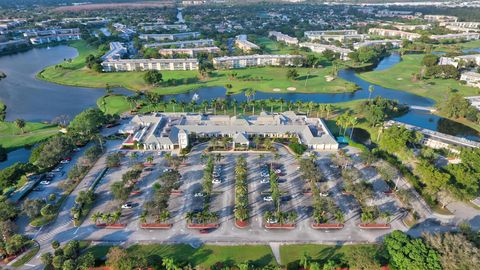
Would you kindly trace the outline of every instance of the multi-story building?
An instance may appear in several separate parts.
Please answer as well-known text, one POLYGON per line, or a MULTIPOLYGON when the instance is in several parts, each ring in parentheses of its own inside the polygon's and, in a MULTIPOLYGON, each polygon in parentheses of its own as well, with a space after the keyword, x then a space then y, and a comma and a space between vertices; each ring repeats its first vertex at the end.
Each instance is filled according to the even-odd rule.
POLYGON ((448 25, 444 28, 454 31, 459 32, 480 32, 480 28, 467 28, 458 26, 448 25))
POLYGON ((468 71, 469 72, 463 72, 461 75, 460 79, 461 81, 465 81, 467 85, 480 88, 480 73, 468 71))
POLYGON ((23 39, 20 39, 16 40, 9 40, 4 42, 0 42, 0 52, 1 52, 8 49, 21 47, 28 46, 29 44, 27 40, 23 39))
POLYGON ((257 50, 261 48, 257 45, 249 41, 248 40, 246 35, 238 35, 235 40, 235 46, 236 46, 240 49, 245 52, 249 52, 253 50, 257 50))
POLYGON ((442 22, 438 25, 446 27, 447 26, 453 26, 467 28, 480 28, 480 22, 442 22))
POLYGON ((246 55, 242 56, 221 57, 213 58, 213 63, 216 68, 221 69, 230 69, 250 67, 259 66, 295 66, 300 65, 304 57, 300 55, 246 55))
POLYGON ((129 135, 123 143, 124 147, 136 144, 142 145, 145 150, 179 150, 189 147, 192 136, 203 138, 226 137, 231 138, 230 146, 234 149, 240 146, 244 149, 249 147, 252 139, 257 136, 271 138, 295 138, 312 150, 317 151, 333 151, 338 149, 338 144, 322 119, 318 118, 311 118, 301 115, 297 115, 293 112, 286 112, 278 114, 272 114, 262 113, 257 116, 245 116, 211 115, 176 113, 168 113, 134 116, 128 125, 120 128, 121 132, 129 135))
POLYGON ((106 54, 101 57, 102 60, 115 60, 120 59, 125 55, 126 55, 128 51, 126 47, 124 47, 122 43, 118 42, 110 42, 110 49, 106 54))
POLYGON ((454 59, 450 57, 440 57, 438 63, 438 65, 450 65, 455 67, 458 68, 459 62, 454 59))
POLYGON ((430 22, 456 22, 458 21, 458 17, 454 16, 440 15, 424 15, 424 19, 430 22))
POLYGON ((429 24, 421 25, 417 25, 399 24, 395 24, 392 26, 398 29, 398 30, 405 31, 426 30, 431 28, 431 25, 429 24))
POLYGON ((420 38, 421 36, 420 34, 408 32, 397 30, 386 29, 380 28, 370 28, 368 32, 369 34, 387 37, 399 37, 403 39, 414 40, 420 38))
POLYGON ((340 59, 345 60, 349 60, 348 54, 352 52, 352 50, 331 45, 320 44, 318 43, 305 42, 299 44, 300 47, 304 47, 308 48, 313 52, 319 53, 323 53, 324 51, 329 50, 339 54, 340 55, 340 59))
POLYGON ((198 70, 198 60, 194 58, 188 58, 186 59, 129 59, 107 60, 101 63, 102 67, 105 72, 133 71, 158 70, 160 71, 165 70, 175 71, 186 70, 198 70))
POLYGON ((270 31, 269 33, 269 37, 275 37, 277 41, 283 42, 289 45, 297 45, 299 41, 298 40, 298 39, 287 35, 280 32, 274 31, 270 31))
POLYGON ((213 46, 214 44, 214 40, 212 39, 203 39, 199 40, 189 40, 183 41, 171 42, 157 43, 145 44, 144 47, 149 48, 168 47, 183 48, 202 47, 206 47, 213 46))
POLYGON ((184 24, 172 24, 154 23, 142 23, 138 25, 145 31, 152 31, 164 29, 165 30, 169 30, 184 31, 188 30, 188 26, 184 24))
POLYGON ((436 40, 444 40, 448 39, 457 40, 476 40, 480 39, 480 34, 478 33, 457 33, 459 34, 455 34, 435 35, 431 35, 430 38, 436 40))
POLYGON ((182 48, 164 49, 160 49, 159 51, 160 55, 169 56, 167 55, 183 54, 191 56, 189 57, 194 57, 198 55, 198 53, 219 53, 220 51, 219 47, 214 46, 212 47, 208 47, 188 48, 182 48))
POLYGON ((345 42, 351 40, 358 40, 363 41, 366 37, 366 35, 360 34, 359 35, 357 30, 327 30, 323 31, 308 31, 304 32, 304 36, 310 40, 310 41, 321 40, 336 40, 341 42, 345 42))
POLYGON ((362 47, 369 47, 376 46, 380 45, 385 46, 389 44, 394 48, 398 48, 401 47, 402 43, 402 40, 396 40, 392 39, 390 40, 386 39, 388 40, 367 40, 363 42, 359 42, 353 43, 353 48, 357 50, 358 49, 362 47))
POLYGON ((473 64, 477 66, 480 66, 480 54, 469 54, 471 55, 466 55, 458 56, 454 57, 454 60, 459 64, 462 66, 468 66, 471 64, 473 64))
POLYGON ((201 35, 200 34, 199 32, 181 32, 183 33, 167 34, 140 34, 139 37, 140 39, 145 40, 165 41, 166 40, 180 40, 192 38, 197 38, 201 35))
POLYGON ((81 39, 80 32, 78 28, 74 28, 72 29, 60 29, 41 31, 36 32, 32 33, 28 33, 27 35, 32 35, 34 36, 30 37, 30 42, 35 45, 38 44, 43 44, 53 42, 57 42, 75 40, 79 40, 81 39))
POLYGON ((121 37, 125 39, 130 39, 134 34, 135 36, 136 32, 134 29, 130 28, 123 24, 119 23, 115 23, 112 25, 115 29, 115 30, 119 32, 121 37))

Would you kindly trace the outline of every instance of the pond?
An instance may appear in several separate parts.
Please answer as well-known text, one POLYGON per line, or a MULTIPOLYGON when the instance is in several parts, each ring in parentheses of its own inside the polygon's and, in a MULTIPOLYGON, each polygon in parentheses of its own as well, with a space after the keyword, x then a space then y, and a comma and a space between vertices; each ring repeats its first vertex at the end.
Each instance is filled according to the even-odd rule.
POLYGON ((18 149, 8 153, 8 158, 5 162, 0 162, 0 170, 1 170, 18 162, 23 163, 27 162, 29 159, 31 153, 31 149, 24 148, 20 148, 18 149))
MULTIPOLYGON (((7 78, 0 82, 0 98, 7 106, 7 120, 11 121, 20 118, 30 121, 49 121, 61 115, 66 115, 72 118, 77 114, 87 108, 96 106, 96 100, 105 94, 104 89, 98 89, 67 86, 55 84, 36 79, 35 75, 45 67, 56 64, 68 58, 74 58, 77 54, 76 49, 66 46, 56 46, 51 48, 37 48, 26 52, 13 55, 0 57, 0 69, 7 73, 7 78)), ((368 98, 369 94, 368 87, 372 84, 358 77, 355 71, 351 69, 339 70, 338 76, 359 86, 360 90, 349 93, 327 93, 309 94, 293 92, 283 93, 274 93, 256 92, 255 100, 274 98, 294 102, 298 100, 305 102, 310 101, 328 103, 335 103, 368 98)), ((222 87, 210 87, 194 90, 181 94, 163 96, 165 100, 174 99, 189 102, 196 97, 198 102, 219 98, 234 99, 238 102, 247 101, 243 93, 230 95, 226 95, 226 89, 222 87)), ((380 96, 386 98, 395 99, 404 104, 427 107, 435 105, 433 100, 403 91, 374 85, 376 87, 371 97, 380 96)), ((439 123, 445 123, 446 119, 440 122, 441 117, 436 116, 417 110, 411 110, 408 114, 397 119, 400 121, 430 129, 439 130, 439 123)), ((387 69, 400 62, 402 58, 397 54, 393 53, 382 60, 373 70, 381 70, 387 69)), ((463 125, 457 126, 447 125, 451 128, 445 129, 449 134, 469 137, 479 135, 463 125)), ((125 89, 115 89, 115 93, 126 94, 132 93, 125 89)))
MULTIPOLYGON (((45 67, 57 64, 65 59, 73 58, 77 56, 77 50, 68 46, 56 46, 51 48, 38 48, 25 52, 7 56, 0 57, 0 69, 7 74, 7 78, 0 81, 0 100, 7 105, 7 116, 6 120, 10 121, 20 118, 29 121, 49 121, 61 115, 66 115, 71 118, 82 111, 89 107, 96 106, 96 100, 105 94, 104 89, 95 89, 60 85, 36 79, 35 75, 45 67)), ((119 93, 128 93, 128 90, 120 89, 115 90, 119 93)))

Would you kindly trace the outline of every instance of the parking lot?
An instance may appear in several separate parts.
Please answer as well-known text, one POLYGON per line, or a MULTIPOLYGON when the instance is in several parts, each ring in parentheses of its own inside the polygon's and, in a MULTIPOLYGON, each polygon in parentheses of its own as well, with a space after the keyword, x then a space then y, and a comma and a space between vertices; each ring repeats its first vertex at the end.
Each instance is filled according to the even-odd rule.
MULTIPOLYGON (((316 163, 325 177, 320 189, 333 199, 345 215, 345 228, 338 231, 315 230, 311 228, 312 218, 312 197, 303 192, 308 186, 301 175, 298 160, 283 147, 279 147, 276 158, 272 153, 222 153, 221 160, 215 162, 218 174, 220 181, 213 184, 213 190, 210 202, 210 210, 218 215, 220 227, 203 235, 197 230, 187 228, 186 214, 190 211, 201 210, 204 205, 204 198, 201 192, 202 188, 204 169, 202 155, 206 147, 200 146, 194 148, 188 156, 184 164, 179 167, 181 178, 180 184, 181 195, 170 195, 168 211, 172 214, 168 222, 174 224, 170 230, 147 230, 139 228, 139 217, 143 209, 143 204, 151 198, 153 185, 168 166, 165 158, 155 152, 140 153, 137 160, 133 161, 127 157, 123 158, 121 168, 109 171, 97 188, 98 200, 90 213, 112 211, 119 208, 120 204, 114 201, 110 192, 110 187, 113 182, 121 180, 121 175, 128 170, 132 162, 145 160, 147 155, 155 155, 153 170, 143 174, 137 185, 142 193, 127 199, 134 206, 130 209, 122 209, 121 223, 128 224, 125 229, 115 231, 91 228, 92 221, 85 222, 80 229, 79 235, 87 239, 109 241, 164 241, 168 242, 209 241, 219 242, 230 241, 252 242, 273 241, 292 241, 353 242, 376 241, 390 230, 366 231, 356 227, 360 222, 360 210, 358 202, 351 196, 342 194, 342 181, 339 169, 332 165, 331 153, 317 153, 316 163), (270 185, 264 168, 272 164, 279 177, 278 183, 282 195, 280 206, 282 212, 295 211, 297 215, 296 228, 292 230, 268 230, 264 228, 264 213, 275 208, 270 198, 270 185), (239 155, 243 155, 247 160, 250 224, 248 228, 241 229, 234 226, 235 191, 235 168, 236 160, 239 155)), ((374 171, 361 169, 367 181, 372 181, 376 196, 372 203, 378 205, 380 209, 389 208, 394 214, 399 207, 395 199, 389 197, 383 192, 385 187, 374 171)), ((397 219, 392 220, 392 229, 404 228, 402 223, 397 219)))

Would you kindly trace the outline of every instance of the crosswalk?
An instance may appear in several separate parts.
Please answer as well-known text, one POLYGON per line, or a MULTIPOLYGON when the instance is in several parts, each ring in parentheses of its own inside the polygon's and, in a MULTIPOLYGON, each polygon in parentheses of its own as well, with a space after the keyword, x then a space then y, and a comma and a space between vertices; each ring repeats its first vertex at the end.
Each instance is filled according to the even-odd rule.
MULTIPOLYGON (((35 240, 40 243, 40 244, 50 240, 56 235, 60 233, 65 231, 66 227, 71 226, 69 225, 73 224, 73 220, 70 220, 58 226, 54 229, 50 231, 47 233, 41 233, 41 231, 38 232, 36 237, 33 239, 35 240)), ((42 230, 42 229, 43 228, 39 229, 42 230)))

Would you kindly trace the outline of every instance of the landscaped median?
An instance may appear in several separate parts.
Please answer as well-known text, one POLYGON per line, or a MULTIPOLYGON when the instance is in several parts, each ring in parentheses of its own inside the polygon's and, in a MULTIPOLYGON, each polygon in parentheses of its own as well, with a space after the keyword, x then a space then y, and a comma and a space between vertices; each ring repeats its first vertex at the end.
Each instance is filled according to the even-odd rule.
POLYGON ((140 223, 140 228, 143 229, 170 229, 173 225, 174 224, 160 223, 142 223, 141 225, 140 223))
POLYGON ((344 224, 340 223, 312 223, 311 226, 313 229, 320 230, 328 230, 332 229, 339 230, 344 228, 344 224))
POLYGON ((122 229, 126 228, 127 225, 126 224, 116 223, 98 223, 96 224, 95 224, 97 228, 112 229, 122 229))
POLYGON ((362 223, 357 226, 361 229, 371 230, 371 229, 375 230, 384 229, 390 229, 391 227, 391 225, 387 223, 381 224, 383 223, 362 223))

